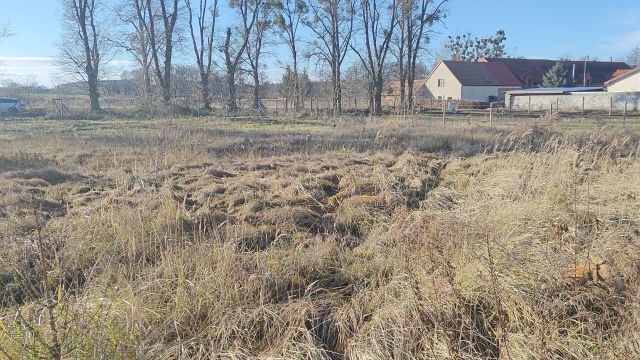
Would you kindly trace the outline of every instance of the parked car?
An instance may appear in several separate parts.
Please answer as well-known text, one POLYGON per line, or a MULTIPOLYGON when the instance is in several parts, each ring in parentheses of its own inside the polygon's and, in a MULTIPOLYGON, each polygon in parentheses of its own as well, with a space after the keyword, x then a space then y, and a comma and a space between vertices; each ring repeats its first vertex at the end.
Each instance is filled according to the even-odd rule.
POLYGON ((0 97, 0 114, 15 115, 19 114, 25 111, 26 107, 25 103, 19 99, 15 98, 4 97, 0 97))

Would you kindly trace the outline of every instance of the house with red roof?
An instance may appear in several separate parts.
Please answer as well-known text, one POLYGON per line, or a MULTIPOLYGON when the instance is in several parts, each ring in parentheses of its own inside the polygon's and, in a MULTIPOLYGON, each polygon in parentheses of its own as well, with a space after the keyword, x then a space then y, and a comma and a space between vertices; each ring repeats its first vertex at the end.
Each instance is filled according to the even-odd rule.
POLYGON ((624 62, 602 61, 582 61, 539 59, 513 58, 488 58, 482 57, 477 61, 488 63, 500 63, 505 65, 522 83, 524 88, 532 88, 543 87, 543 76, 557 63, 561 63, 567 72, 569 79, 573 86, 594 87, 599 87, 604 86, 605 82, 622 73, 631 70, 630 66, 624 62))
POLYGON ((522 88, 522 83, 503 63, 495 62, 472 62, 443 60, 435 67, 426 82, 426 86, 432 98, 447 100, 463 100, 489 102, 504 101, 504 94, 508 91, 522 88))
POLYGON ((613 78, 605 83, 605 86, 608 92, 640 92, 640 67, 636 67, 635 69, 629 69, 625 71, 621 71, 617 72, 613 78))

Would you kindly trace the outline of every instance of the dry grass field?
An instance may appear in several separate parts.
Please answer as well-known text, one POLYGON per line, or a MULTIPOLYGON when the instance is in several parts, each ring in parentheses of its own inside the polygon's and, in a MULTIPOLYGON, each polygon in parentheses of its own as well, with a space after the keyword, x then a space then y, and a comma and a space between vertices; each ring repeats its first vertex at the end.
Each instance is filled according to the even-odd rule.
POLYGON ((439 119, 389 117, 384 119, 350 118, 308 120, 196 118, 160 120, 47 121, 40 119, 0 120, 0 359, 636 359, 640 357, 640 134, 638 118, 623 124, 596 119, 500 118, 490 127, 485 117, 458 117, 443 126, 439 119))

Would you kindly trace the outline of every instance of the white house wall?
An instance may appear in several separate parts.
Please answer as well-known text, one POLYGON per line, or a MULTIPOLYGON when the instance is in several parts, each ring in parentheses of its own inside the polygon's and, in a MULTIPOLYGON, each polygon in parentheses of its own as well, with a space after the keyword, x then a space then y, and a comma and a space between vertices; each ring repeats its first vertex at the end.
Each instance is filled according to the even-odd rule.
POLYGON ((426 85, 429 91, 432 95, 434 99, 448 99, 450 98, 456 100, 462 98, 462 86, 447 66, 442 61, 439 64, 427 80, 426 85), (444 87, 438 87, 438 79, 444 79, 444 87))
POLYGON ((511 90, 515 89, 519 89, 521 87, 512 87, 490 86, 463 86, 461 99, 466 100, 472 100, 479 101, 488 102, 490 97, 494 97, 499 100, 503 97, 505 92, 511 90))
POLYGON ((607 92, 635 92, 640 91, 640 73, 635 73, 612 84, 607 87, 607 92))
POLYGON ((462 91, 462 99, 465 100, 488 101, 490 96, 498 97, 499 87, 491 86, 463 86, 462 91))

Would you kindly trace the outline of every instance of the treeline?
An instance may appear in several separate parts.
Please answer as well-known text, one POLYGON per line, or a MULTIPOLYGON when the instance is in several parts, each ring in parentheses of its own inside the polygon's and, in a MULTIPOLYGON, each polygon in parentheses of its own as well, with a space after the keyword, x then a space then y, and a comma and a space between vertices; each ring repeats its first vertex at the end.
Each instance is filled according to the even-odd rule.
POLYGON ((214 0, 119 0, 115 6, 107 0, 62 0, 63 25, 59 62, 66 73, 82 83, 89 96, 92 111, 101 111, 100 100, 101 81, 109 76, 109 62, 127 52, 135 61, 138 68, 127 75, 144 104, 159 103, 170 106, 177 95, 176 86, 188 86, 198 92, 198 107, 210 111, 215 95, 223 98, 224 110, 229 113, 238 113, 238 92, 249 89, 253 108, 260 109, 265 89, 275 90, 263 81, 266 57, 275 56, 286 69, 277 92, 287 98, 293 109, 299 110, 312 91, 310 76, 301 64, 309 62, 327 87, 325 96, 331 98, 331 108, 335 114, 342 113, 345 91, 345 77, 358 75, 362 83, 361 93, 366 93, 370 111, 375 114, 382 113, 382 99, 385 82, 391 79, 400 81, 399 106, 410 110, 413 106, 413 84, 416 78, 424 75, 420 61, 433 30, 433 26, 444 19, 447 0, 230 0, 227 4, 214 0))

